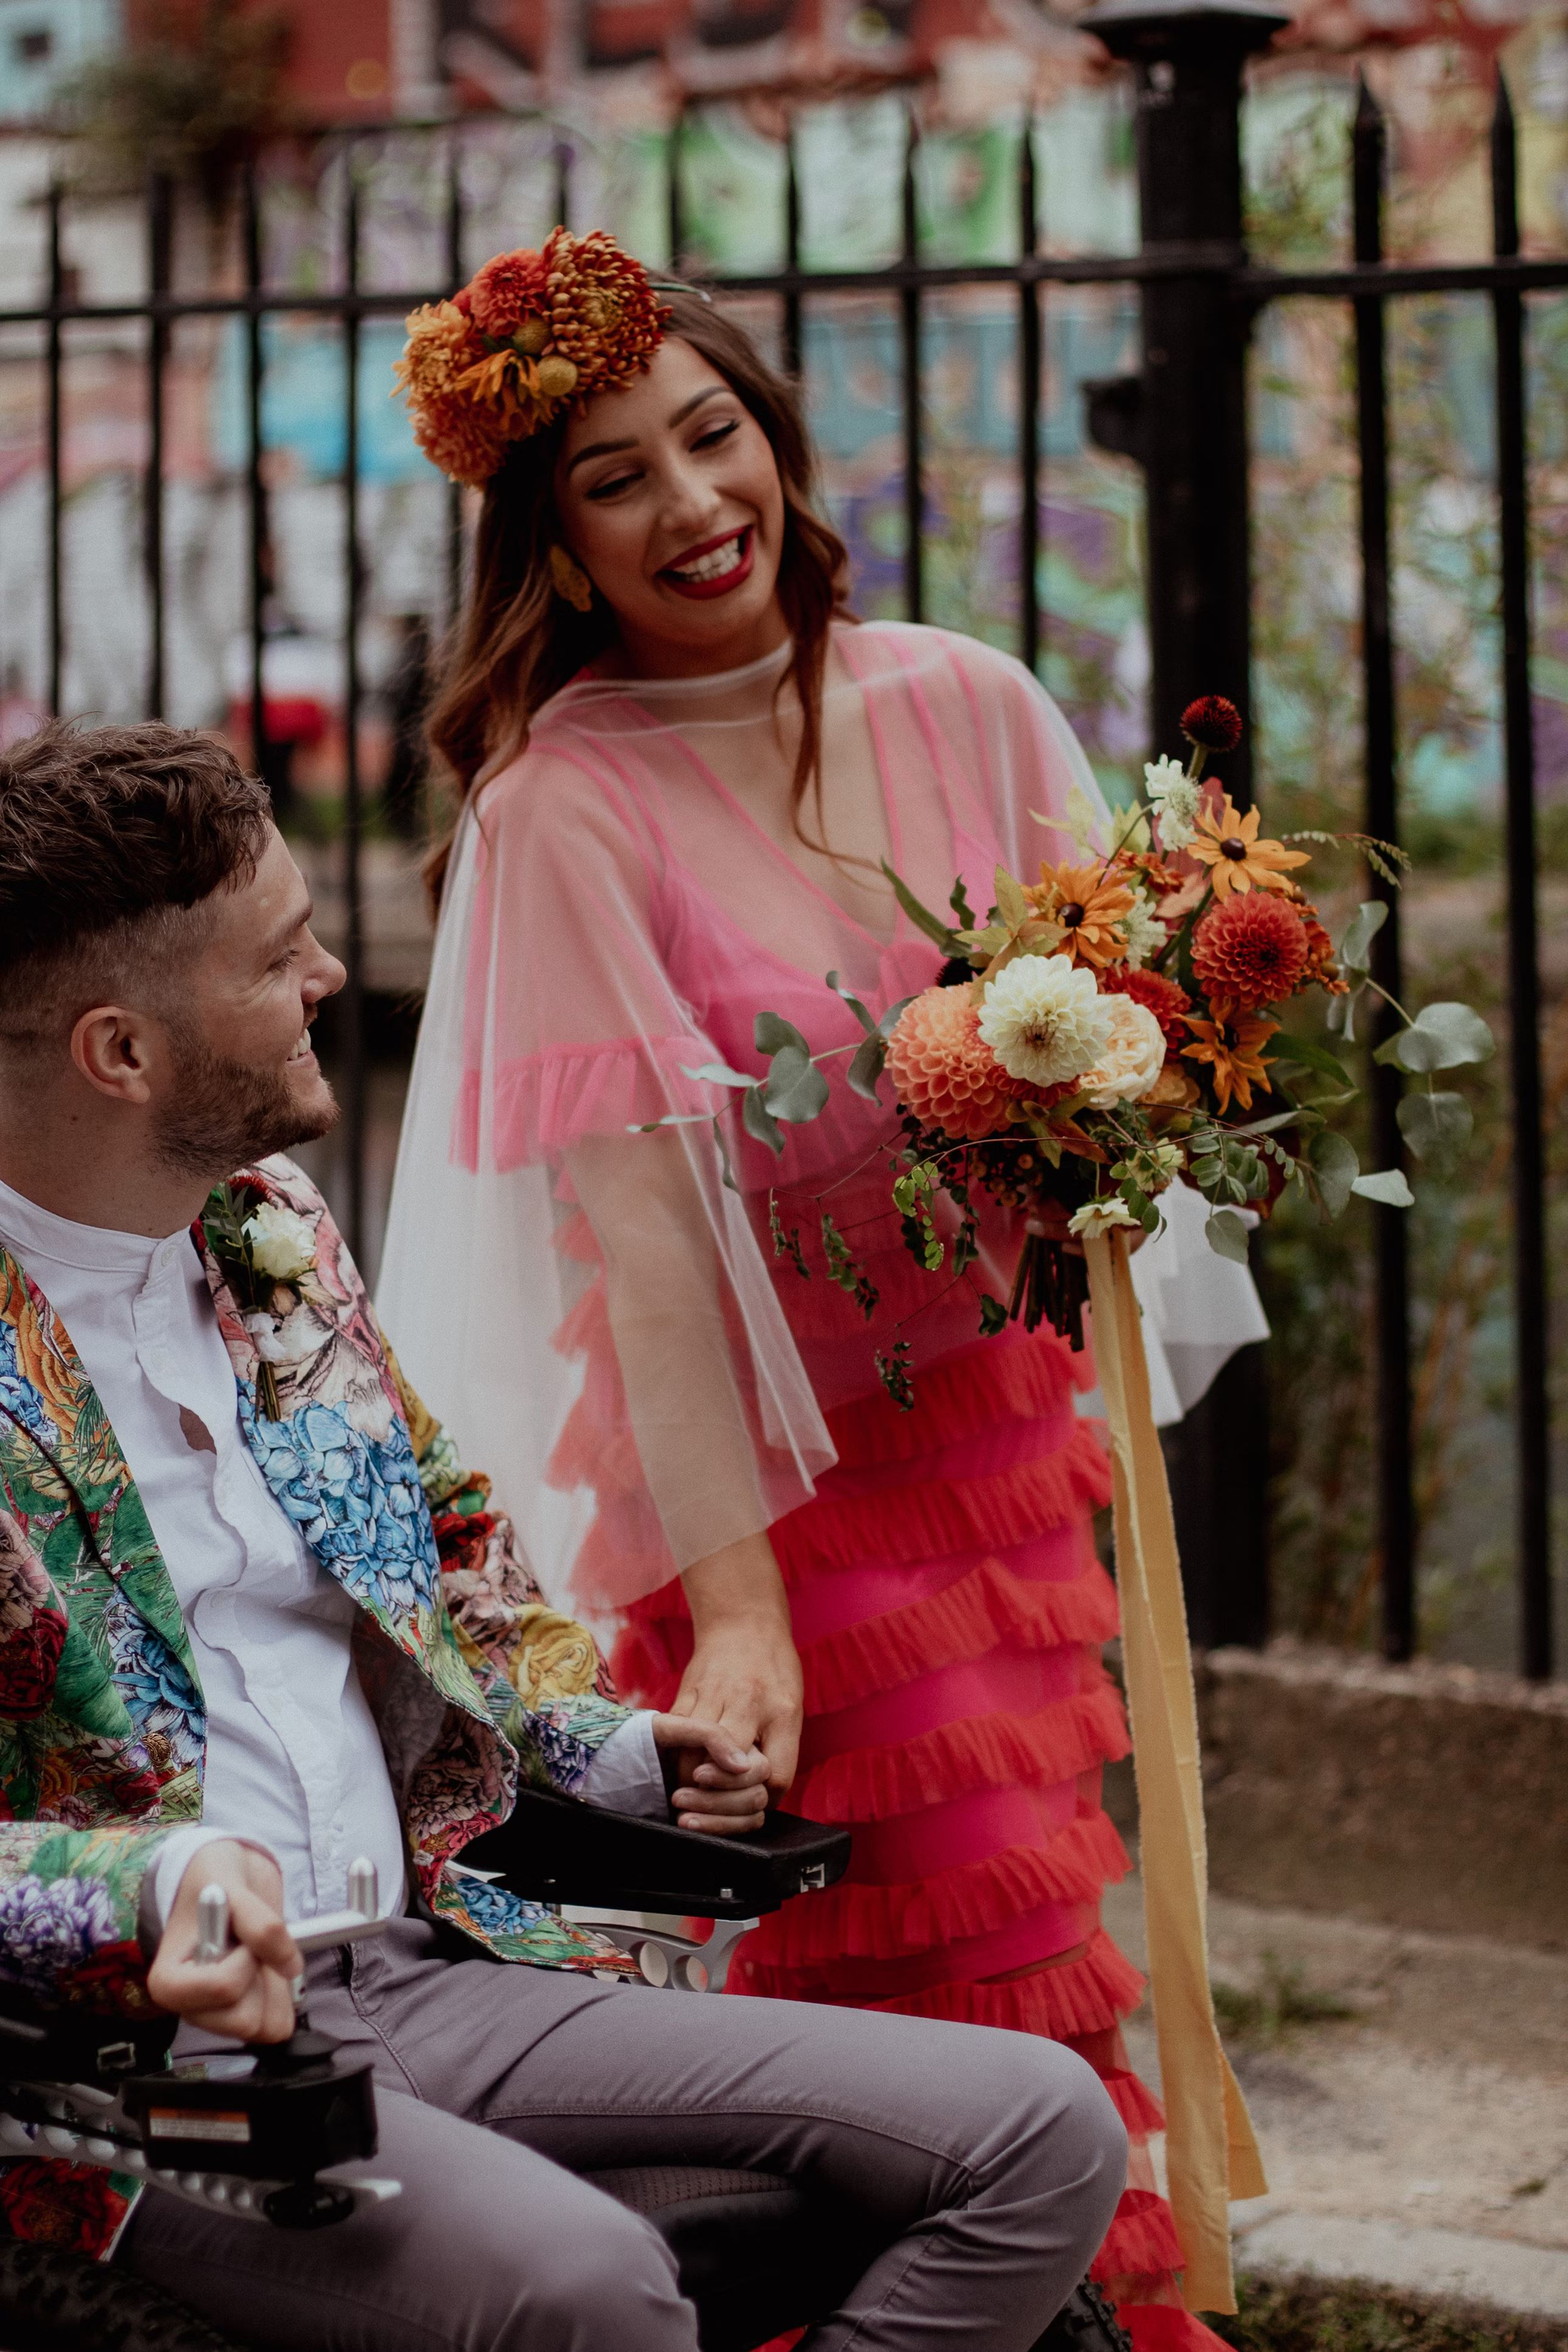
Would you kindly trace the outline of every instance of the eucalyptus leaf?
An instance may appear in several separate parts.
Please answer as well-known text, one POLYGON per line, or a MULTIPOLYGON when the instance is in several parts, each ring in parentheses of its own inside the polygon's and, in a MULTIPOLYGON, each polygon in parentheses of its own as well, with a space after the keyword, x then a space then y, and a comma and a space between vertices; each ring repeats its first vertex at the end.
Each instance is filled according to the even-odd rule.
POLYGON ((791 1024, 772 1011, 762 1011, 756 1014, 753 1025, 754 1044, 757 1051, 771 1057, 787 1046, 793 1046, 809 1059, 810 1048, 802 1033, 791 1024))
POLYGON ((762 1087, 753 1085, 742 1097, 742 1123, 747 1132, 782 1157, 784 1142, 781 1129, 764 1104, 762 1087))
POLYGON ((1360 1163, 1353 1147, 1344 1137, 1326 1129, 1313 1139, 1310 1155, 1324 1209, 1331 1219, 1339 1216, 1347 1205, 1352 1189, 1359 1180, 1360 1163))
POLYGON ((698 1066, 679 1066, 684 1075, 698 1080, 744 1089, 756 1086, 756 1074, 742 1074, 721 1061, 710 1061, 698 1066))
POLYGON ((721 1163, 721 1177, 723 1184, 729 1189, 738 1193, 741 1190, 735 1179, 728 1148, 720 1119, 716 1118, 713 1122, 714 1135, 721 1163))
POLYGON ((878 1030, 883 1038, 890 1037, 892 1031, 904 1012, 915 999, 910 995, 898 1001, 888 1008, 877 1024, 878 1030))
POLYGON ((909 919, 949 957, 958 952, 956 933, 921 903, 890 866, 883 859, 880 868, 893 888, 898 902, 909 919))
POLYGON ((1414 1206, 1414 1195, 1402 1171, 1392 1170, 1358 1176, 1351 1187, 1352 1193, 1383 1204, 1401 1208, 1414 1206))
POLYGON ((1374 1058, 1381 1063, 1392 1063, 1409 1071, 1422 1074, 1487 1060, 1495 1050, 1495 1040, 1486 1021, 1470 1007, 1460 1002, 1441 1002, 1425 1006, 1413 1023, 1378 1048, 1374 1058))
POLYGON ((1218 1255, 1244 1265, 1248 1263, 1248 1227, 1234 1209, 1220 1209, 1211 1214, 1205 1223, 1205 1235, 1210 1247, 1218 1255))
POLYGON ((1338 960, 1342 966, 1352 971, 1363 972, 1369 969, 1373 940, 1386 920, 1389 909, 1385 900, 1372 898, 1361 902, 1346 929, 1337 950, 1338 960))
POLYGON ((826 1077, 805 1053, 792 1045, 782 1047, 773 1058, 771 1073, 762 1090, 763 1104, 774 1118, 792 1123, 805 1123, 816 1118, 827 1103, 829 1091, 826 1077))
POLYGON ((848 1005, 866 1032, 874 1033, 878 1025, 860 999, 841 984, 837 971, 830 971, 826 977, 827 986, 848 1005))
POLYGON ((1342 1087, 1351 1087, 1353 1083, 1342 1063, 1324 1048, 1309 1040, 1291 1034, 1281 1038, 1273 1067, 1299 1066, 1336 1079, 1342 1087))
POLYGON ((1355 1042, 1354 1016, 1355 1007, 1364 991, 1357 986, 1342 995, 1337 995, 1331 1000, 1327 1018, 1330 1034, 1339 1035, 1348 1045, 1355 1042))
POLYGON ((864 1038, 849 1064, 847 1077, 849 1087, 866 1099, 879 1103, 878 1082, 883 1071, 887 1051, 887 1042, 884 1036, 874 1032, 864 1038))
POLYGON ((1469 1103, 1457 1092, 1412 1092, 1400 1100, 1396 1116, 1404 1139, 1418 1157, 1442 1159, 1458 1152, 1468 1141, 1474 1127, 1469 1103))

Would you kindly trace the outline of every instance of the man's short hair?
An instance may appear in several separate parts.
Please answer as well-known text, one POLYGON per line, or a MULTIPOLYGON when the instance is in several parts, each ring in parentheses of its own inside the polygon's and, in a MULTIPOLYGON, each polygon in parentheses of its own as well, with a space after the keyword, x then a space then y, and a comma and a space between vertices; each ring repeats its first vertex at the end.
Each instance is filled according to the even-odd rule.
POLYGON ((246 775, 229 749, 212 736, 160 723, 92 729, 56 720, 0 753, 0 1054, 29 1057, 68 1036, 75 1021, 96 1003, 162 992, 171 970, 201 946, 203 928, 190 914, 215 894, 250 878, 266 843, 271 809, 264 785, 246 775))

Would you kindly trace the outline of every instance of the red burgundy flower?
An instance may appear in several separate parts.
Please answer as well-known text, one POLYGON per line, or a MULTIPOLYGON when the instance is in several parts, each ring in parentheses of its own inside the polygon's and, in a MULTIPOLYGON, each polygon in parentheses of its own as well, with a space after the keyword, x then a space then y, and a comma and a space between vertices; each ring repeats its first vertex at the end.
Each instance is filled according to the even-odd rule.
POLYGON ((1193 700, 1182 713, 1181 730, 1190 741, 1211 752, 1226 752, 1235 749, 1243 732, 1241 715, 1233 702, 1220 696, 1205 696, 1193 700))

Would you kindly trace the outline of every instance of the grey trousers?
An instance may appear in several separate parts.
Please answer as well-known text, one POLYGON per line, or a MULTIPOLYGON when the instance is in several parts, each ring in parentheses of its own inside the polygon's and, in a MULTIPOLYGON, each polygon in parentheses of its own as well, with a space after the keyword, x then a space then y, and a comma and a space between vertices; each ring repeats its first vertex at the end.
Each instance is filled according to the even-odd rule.
POLYGON ((311 1962, 310 2022, 374 2056, 381 2149, 361 2170, 402 2179, 402 2196, 318 2233, 299 2235, 207 2213, 152 2189, 142 2198, 118 2258, 263 2352, 696 2352, 695 2313, 679 2293, 671 2256, 651 2227, 575 2174, 651 2162, 754 2167, 808 2181, 857 2202, 894 2238, 841 2306, 809 2333, 803 2352, 1026 2352, 1082 2275, 1106 2230, 1124 2179, 1125 2134, 1092 2070, 1059 2044, 984 2027, 749 1998, 696 1997, 439 1955, 432 1930, 404 1919, 383 1938, 311 1962))

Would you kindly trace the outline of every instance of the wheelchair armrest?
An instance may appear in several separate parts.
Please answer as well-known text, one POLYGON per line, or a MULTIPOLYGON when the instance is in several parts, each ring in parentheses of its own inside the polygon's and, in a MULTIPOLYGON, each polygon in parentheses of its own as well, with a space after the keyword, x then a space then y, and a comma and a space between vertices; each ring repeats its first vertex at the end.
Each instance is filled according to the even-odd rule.
POLYGON ((762 1832, 727 1838, 695 1832, 668 1822, 618 1813, 550 1791, 523 1788, 509 1821, 473 1841, 459 1855, 461 1865, 495 1873, 510 1891, 541 1902, 728 1919, 750 1918, 776 1910, 795 1895, 836 1883, 847 1869, 852 1846, 848 1832, 770 1811, 762 1832))

